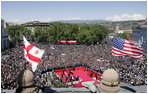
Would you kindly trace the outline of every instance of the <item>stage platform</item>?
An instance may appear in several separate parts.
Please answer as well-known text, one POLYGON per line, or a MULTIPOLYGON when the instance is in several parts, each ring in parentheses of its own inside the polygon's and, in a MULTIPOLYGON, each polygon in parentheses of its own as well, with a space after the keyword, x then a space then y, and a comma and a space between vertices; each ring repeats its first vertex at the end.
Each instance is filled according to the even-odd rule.
POLYGON ((69 84, 67 85, 72 86, 72 88, 82 88, 85 86, 82 86, 82 82, 95 81, 95 86, 97 84, 101 84, 99 81, 99 80, 102 75, 96 72, 86 68, 87 67, 82 66, 82 67, 69 68, 56 70, 55 71, 56 74, 65 81, 66 80, 66 84, 69 84), (70 75, 74 80, 71 84, 71 82, 69 78, 69 75, 68 75, 70 72, 71 70, 71 74, 70 75), (77 76, 80 76, 78 77, 79 79, 80 80, 76 80, 77 76), (96 80, 96 76, 97 74, 97 78, 96 80), (93 72, 93 76, 92 74, 93 72), (67 80, 65 79, 67 78, 67 80), (72 85, 73 82, 73 86, 72 85))

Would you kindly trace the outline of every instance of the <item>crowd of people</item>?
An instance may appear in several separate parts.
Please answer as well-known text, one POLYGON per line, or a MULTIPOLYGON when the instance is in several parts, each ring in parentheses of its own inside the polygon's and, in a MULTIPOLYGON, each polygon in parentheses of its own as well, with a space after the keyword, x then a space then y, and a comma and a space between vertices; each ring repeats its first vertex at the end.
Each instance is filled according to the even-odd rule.
MULTIPOLYGON (((91 68, 102 74, 106 69, 111 68, 115 69, 119 74, 120 81, 133 85, 144 85, 145 83, 132 68, 128 65, 127 65, 123 59, 124 58, 134 66, 146 79, 147 75, 147 57, 144 55, 142 59, 134 59, 131 57, 118 57, 112 56, 112 42, 108 40, 105 40, 101 43, 96 44, 98 45, 88 45, 90 46, 84 45, 58 45, 38 43, 34 42, 29 42, 33 45, 41 49, 42 49, 46 50, 40 62, 37 67, 36 71, 34 73, 35 77, 36 85, 41 86, 46 86, 46 82, 43 83, 43 80, 39 75, 42 71, 50 69, 57 67, 61 67, 72 66, 79 64, 83 64, 87 65, 91 68)), ((1 52, 1 85, 2 89, 12 89, 17 88, 17 76, 19 72, 25 68, 31 70, 29 63, 24 57, 24 49, 23 44, 21 45, 16 45, 15 47, 7 49, 1 52)))

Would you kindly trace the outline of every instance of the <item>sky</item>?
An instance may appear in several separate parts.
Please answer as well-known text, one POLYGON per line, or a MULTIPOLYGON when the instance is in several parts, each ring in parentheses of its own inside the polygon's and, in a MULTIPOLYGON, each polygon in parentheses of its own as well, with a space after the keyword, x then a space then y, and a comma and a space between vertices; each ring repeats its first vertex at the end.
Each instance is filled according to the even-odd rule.
POLYGON ((1 18, 2 18, 7 22, 19 23, 23 23, 31 21, 37 21, 46 22, 62 20, 95 20, 99 19, 106 20, 115 21, 134 20, 138 20, 145 19, 147 16, 147 2, 145 1, 1 1, 1 18))

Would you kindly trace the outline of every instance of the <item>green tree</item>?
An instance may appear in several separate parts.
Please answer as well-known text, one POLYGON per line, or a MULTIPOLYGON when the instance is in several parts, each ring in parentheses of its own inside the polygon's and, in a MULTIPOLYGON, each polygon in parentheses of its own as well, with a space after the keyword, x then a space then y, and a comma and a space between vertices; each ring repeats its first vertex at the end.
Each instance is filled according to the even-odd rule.
POLYGON ((24 27, 21 27, 24 29, 21 31, 24 36, 30 36, 31 34, 31 30, 28 29, 24 27))
POLYGON ((100 25, 90 25, 86 24, 79 26, 76 24, 67 24, 60 22, 52 22, 49 27, 36 27, 34 33, 32 34, 30 30, 27 29, 23 26, 22 25, 8 26, 9 34, 13 41, 17 43, 18 42, 20 42, 20 38, 18 36, 22 35, 26 36, 32 40, 35 40, 41 42, 48 42, 56 44, 58 41, 59 40, 77 40, 79 44, 88 44, 88 45, 92 44, 96 44, 96 43, 101 41, 110 33, 112 33, 112 31, 108 30, 109 29, 105 27, 100 25))
POLYGON ((79 28, 77 24, 70 24, 66 27, 69 27, 66 29, 68 30, 63 33, 67 35, 64 36, 68 38, 65 39, 70 40, 75 40, 79 30, 79 28))
POLYGON ((47 40, 52 43, 57 43, 58 40, 61 40, 66 39, 66 35, 65 37, 66 31, 66 24, 65 23, 57 22, 53 22, 50 26, 47 32, 48 32, 48 39, 47 40))
POLYGON ((10 24, 6 23, 6 27, 10 26, 8 25, 10 24))
POLYGON ((83 44, 89 44, 87 45, 92 44, 96 44, 98 42, 103 40, 106 36, 106 35, 110 33, 111 31, 104 27, 100 25, 85 25, 87 24, 81 26, 76 38, 78 41, 78 43, 83 44))
POLYGON ((7 27, 8 33, 10 37, 14 44, 15 43, 19 43, 20 42, 20 38, 19 38, 21 27, 17 25, 12 25, 14 26, 9 26, 7 27))
POLYGON ((35 34, 31 36, 32 38, 36 37, 36 39, 40 42, 47 42, 48 32, 47 34, 47 30, 44 26, 44 28, 40 27, 36 27, 34 33, 35 34))
POLYGON ((8 31, 8 33, 10 37, 13 42, 13 43, 17 44, 15 43, 20 43, 21 41, 20 37, 21 38, 23 37, 21 35, 27 36, 29 38, 31 34, 31 31, 25 28, 24 26, 20 25, 15 25, 9 26, 9 24, 6 28, 8 31))
POLYGON ((125 39, 128 39, 127 35, 125 34, 127 33, 121 33, 117 34, 117 36, 125 39))

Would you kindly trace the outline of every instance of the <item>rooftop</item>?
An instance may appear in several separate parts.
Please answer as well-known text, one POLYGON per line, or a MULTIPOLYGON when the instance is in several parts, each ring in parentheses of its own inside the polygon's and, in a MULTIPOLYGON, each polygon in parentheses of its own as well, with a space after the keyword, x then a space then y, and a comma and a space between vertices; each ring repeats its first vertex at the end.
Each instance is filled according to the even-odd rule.
MULTIPOLYGON (((45 88, 44 91, 44 93, 90 93, 90 91, 86 88, 45 88)), ((120 86, 120 92, 117 93, 147 93, 147 86, 120 86)), ((5 93, 15 93, 15 89, 13 90, 3 90, 0 92, 5 93)), ((100 92, 101 94, 101 92, 99 88, 97 92, 98 94, 100 92)), ((99 86, 100 85, 96 86, 99 87, 99 86)))

